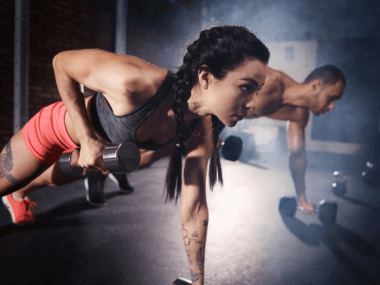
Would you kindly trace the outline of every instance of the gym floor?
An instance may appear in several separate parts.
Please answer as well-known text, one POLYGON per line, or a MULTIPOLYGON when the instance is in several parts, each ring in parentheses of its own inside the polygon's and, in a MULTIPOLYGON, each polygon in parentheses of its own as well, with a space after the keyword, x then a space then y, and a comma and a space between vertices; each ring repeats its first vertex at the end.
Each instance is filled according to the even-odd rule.
MULTIPOLYGON (((247 164, 222 160, 222 164, 225 183, 223 188, 218 186, 212 191, 208 190, 209 224, 206 254, 206 284, 380 284, 380 189, 362 183, 358 177, 349 176, 347 194, 343 197, 337 197, 331 192, 332 172, 308 170, 306 177, 307 197, 315 204, 322 199, 338 202, 337 223, 331 227, 324 227, 317 218, 298 213, 292 218, 281 218, 277 209, 280 197, 295 195, 289 169, 269 165, 247 164)), ((164 158, 143 169, 129 175, 130 183, 136 188, 133 194, 122 194, 110 179, 106 180, 105 188, 107 205, 100 208, 91 207, 86 202, 83 180, 67 185, 55 188, 46 187, 29 195, 37 204, 35 210, 36 224, 26 227, 13 226, 5 206, 0 206, 0 284, 128 284, 132 285, 145 284, 171 285, 177 277, 189 278, 186 255, 181 237, 179 212, 180 204, 164 203, 163 186, 168 158, 164 158)))

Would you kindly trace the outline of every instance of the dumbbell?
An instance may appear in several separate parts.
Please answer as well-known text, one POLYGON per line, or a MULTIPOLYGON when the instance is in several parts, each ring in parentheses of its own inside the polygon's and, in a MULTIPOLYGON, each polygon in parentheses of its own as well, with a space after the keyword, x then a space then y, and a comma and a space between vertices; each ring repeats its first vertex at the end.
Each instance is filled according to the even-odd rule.
MULTIPOLYGON (((335 224, 336 219, 337 215, 337 203, 333 202, 326 202, 325 200, 321 200, 318 207, 314 210, 318 213, 319 220, 325 225, 331 225, 335 224)), ((297 201, 295 197, 284 197, 280 199, 279 207, 279 211, 282 217, 291 217, 295 215, 296 210, 303 210, 303 208, 297 205, 297 201)))
POLYGON ((374 183, 377 178, 379 174, 379 169, 375 163, 371 161, 367 161, 369 162, 366 162, 366 170, 361 173, 362 178, 365 182, 370 183, 374 183))
MULTIPOLYGON (((102 159, 108 171, 115 174, 128 173, 135 171, 138 167, 140 163, 140 152, 138 148, 133 142, 128 141, 118 144, 111 144, 106 147, 103 154, 102 159)), ((83 176, 84 169, 80 167, 76 167, 71 165, 72 152, 69 153, 63 153, 60 157, 59 162, 59 166, 61 170, 65 175, 72 176, 83 176)))
POLYGON ((335 180, 332 184, 332 190, 335 195, 340 196, 344 196, 347 191, 346 183, 347 181, 347 176, 343 174, 344 173, 338 171, 334 171, 333 173, 335 180))
POLYGON ((173 283, 173 285, 187 285, 192 284, 192 281, 182 278, 177 278, 173 283))
POLYGON ((243 142, 241 138, 236 136, 231 135, 226 138, 224 142, 222 142, 222 152, 223 156, 226 160, 235 161, 239 159, 242 151, 243 142))

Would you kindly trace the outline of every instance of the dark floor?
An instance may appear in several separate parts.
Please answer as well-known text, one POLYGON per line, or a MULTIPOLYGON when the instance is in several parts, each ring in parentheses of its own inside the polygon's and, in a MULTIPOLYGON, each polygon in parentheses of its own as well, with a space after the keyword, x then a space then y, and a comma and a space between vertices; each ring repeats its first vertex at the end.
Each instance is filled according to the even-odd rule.
MULTIPOLYGON (((247 164, 222 160, 225 184, 223 188, 217 187, 213 192, 208 191, 210 220, 208 233, 206 261, 206 284, 380 284, 380 189, 363 184, 357 177, 349 176, 348 191, 344 198, 335 197, 331 191, 332 173, 313 170, 307 172, 307 194, 310 201, 317 202, 322 199, 336 201, 339 207, 336 225, 330 228, 325 227, 315 218, 296 213, 295 218, 282 219, 278 212, 278 202, 281 197, 294 195, 294 189, 288 169, 269 165, 247 164)), ((28 195, 37 205, 35 212, 37 223, 24 229, 11 225, 10 217, 4 206, 0 206, 0 284, 132 284, 170 285, 178 276, 189 278, 186 255, 181 237, 179 213, 180 207, 172 203, 164 203, 163 182, 167 162, 166 158, 130 175, 130 182, 135 188, 135 193, 128 195, 120 193, 111 180, 106 181, 107 205, 101 208, 93 208, 86 203, 83 180, 62 187, 54 188, 47 187, 28 195)))

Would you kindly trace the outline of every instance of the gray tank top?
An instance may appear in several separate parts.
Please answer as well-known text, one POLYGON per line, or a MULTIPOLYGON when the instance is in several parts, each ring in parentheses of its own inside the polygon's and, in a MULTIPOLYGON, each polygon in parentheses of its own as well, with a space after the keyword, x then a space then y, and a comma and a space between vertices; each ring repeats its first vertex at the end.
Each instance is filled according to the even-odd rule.
MULTIPOLYGON (((157 150, 164 147, 170 143, 174 142, 174 138, 163 144, 143 143, 137 141, 136 136, 136 132, 139 127, 157 108, 167 96, 171 96, 171 90, 175 77, 174 73, 168 71, 166 78, 155 94, 146 102, 138 107, 128 114, 121 116, 114 115, 105 98, 102 93, 95 94, 91 106, 91 113, 94 127, 103 139, 104 139, 111 143, 120 143, 126 141, 132 141, 141 149, 157 150)), ((184 140, 187 140, 198 123, 199 119, 191 121, 184 134, 184 140)))

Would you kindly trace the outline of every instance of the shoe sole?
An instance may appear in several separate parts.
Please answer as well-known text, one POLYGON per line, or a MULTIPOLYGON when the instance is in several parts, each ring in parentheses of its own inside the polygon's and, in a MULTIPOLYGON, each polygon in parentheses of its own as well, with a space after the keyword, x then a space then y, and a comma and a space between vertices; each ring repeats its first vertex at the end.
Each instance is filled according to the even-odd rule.
POLYGON ((90 200, 89 190, 88 179, 87 177, 84 181, 84 184, 86 192, 86 201, 92 206, 97 207, 101 207, 106 205, 106 202, 102 203, 95 203, 90 200))
POLYGON ((12 208, 7 198, 7 196, 3 196, 2 199, 3 203, 11 215, 12 221, 13 224, 21 226, 29 225, 35 223, 32 221, 30 221, 22 223, 17 223, 15 220, 15 216, 12 208))

